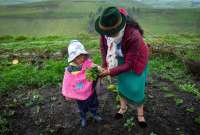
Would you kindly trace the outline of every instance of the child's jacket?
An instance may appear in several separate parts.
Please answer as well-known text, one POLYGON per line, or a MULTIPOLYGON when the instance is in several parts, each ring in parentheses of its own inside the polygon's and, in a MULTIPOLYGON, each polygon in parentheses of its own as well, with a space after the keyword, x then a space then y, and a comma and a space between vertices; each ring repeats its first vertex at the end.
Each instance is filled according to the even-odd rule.
POLYGON ((93 64, 91 60, 89 59, 87 59, 82 65, 82 67, 80 71, 75 74, 70 73, 66 68, 64 75, 62 89, 62 93, 64 97, 77 100, 85 100, 90 97, 93 92, 92 83, 94 82, 87 81, 86 76, 86 72, 85 72, 87 68, 92 68, 93 64))

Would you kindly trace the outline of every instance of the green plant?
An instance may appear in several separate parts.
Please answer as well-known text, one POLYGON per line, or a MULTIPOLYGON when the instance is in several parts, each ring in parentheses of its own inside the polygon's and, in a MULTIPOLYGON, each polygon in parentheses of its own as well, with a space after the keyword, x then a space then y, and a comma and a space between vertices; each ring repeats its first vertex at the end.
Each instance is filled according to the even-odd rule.
POLYGON ((134 119, 133 117, 129 118, 128 118, 124 124, 124 127, 128 128, 129 133, 134 126, 135 126, 134 119))
POLYGON ((112 84, 111 84, 107 86, 107 89, 112 92, 117 92, 117 88, 116 85, 112 84))
POLYGON ((195 123, 199 124, 200 126, 200 116, 199 116, 195 118, 195 123))
POLYGON ((177 98, 175 98, 176 106, 180 106, 183 102, 183 99, 177 98))
POLYGON ((3 36, 0 36, 0 42, 1 42, 4 41, 2 42, 9 41, 14 38, 12 37, 14 36, 7 35, 3 36))
POLYGON ((200 97, 200 93, 196 87, 196 85, 194 84, 189 83, 187 84, 180 84, 179 87, 182 91, 194 94, 195 95, 198 97, 200 97))
POLYGON ((166 92, 168 93, 165 93, 164 97, 168 98, 175 97, 175 94, 171 92, 166 92))
POLYGON ((97 80, 98 76, 99 76, 100 72, 98 69, 98 67, 94 66, 96 67, 89 68, 91 69, 86 69, 86 77, 88 81, 93 81, 97 80))
POLYGON ((190 107, 192 108, 187 108, 186 111, 192 113, 194 112, 194 107, 190 107))
POLYGON ((161 87, 161 90, 165 92, 169 92, 170 91, 168 87, 161 87))
POLYGON ((22 41, 27 39, 27 37, 23 36, 19 36, 14 39, 17 41, 22 41))
POLYGON ((118 102, 120 101, 120 96, 121 95, 117 94, 116 99, 117 103, 118 102))
POLYGON ((101 56, 97 53, 93 55, 92 58, 93 61, 98 64, 101 64, 101 56))
POLYGON ((8 134, 9 130, 8 126, 8 122, 4 117, 0 116, 0 134, 3 135, 4 135, 8 134))
POLYGON ((26 107, 32 107, 30 106, 41 104, 44 99, 43 98, 38 92, 34 91, 31 96, 30 98, 25 104, 26 107))

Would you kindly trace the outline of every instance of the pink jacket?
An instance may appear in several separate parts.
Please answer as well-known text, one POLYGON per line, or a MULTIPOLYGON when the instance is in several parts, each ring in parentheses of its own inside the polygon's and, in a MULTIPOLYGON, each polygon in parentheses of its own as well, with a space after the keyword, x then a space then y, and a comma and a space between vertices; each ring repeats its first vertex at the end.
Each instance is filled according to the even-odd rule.
POLYGON ((93 82, 87 81, 86 76, 86 72, 85 72, 87 68, 92 68, 93 63, 92 62, 90 59, 88 59, 83 63, 82 68, 80 72, 76 74, 72 74, 70 73, 66 70, 64 75, 62 87, 62 92, 63 96, 67 99, 84 100, 85 100, 92 95, 93 91, 93 90, 92 86, 93 82))

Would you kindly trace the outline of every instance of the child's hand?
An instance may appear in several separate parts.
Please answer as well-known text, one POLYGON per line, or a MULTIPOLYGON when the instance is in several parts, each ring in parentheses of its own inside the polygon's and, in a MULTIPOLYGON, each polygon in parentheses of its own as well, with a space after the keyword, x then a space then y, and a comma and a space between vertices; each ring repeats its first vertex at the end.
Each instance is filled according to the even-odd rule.
POLYGON ((68 98, 64 96, 63 95, 64 100, 71 101, 73 100, 69 98, 68 98))
POLYGON ((68 98, 65 97, 66 100, 68 101, 72 101, 72 99, 68 98))

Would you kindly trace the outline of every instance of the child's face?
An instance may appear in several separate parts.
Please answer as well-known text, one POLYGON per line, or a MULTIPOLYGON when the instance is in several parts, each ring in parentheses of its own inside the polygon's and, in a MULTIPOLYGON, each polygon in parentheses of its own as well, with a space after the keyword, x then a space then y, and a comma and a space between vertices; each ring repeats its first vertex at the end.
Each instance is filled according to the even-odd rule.
POLYGON ((76 65, 81 65, 85 60, 86 59, 86 55, 84 54, 82 54, 78 56, 74 59, 74 63, 78 64, 76 65))

